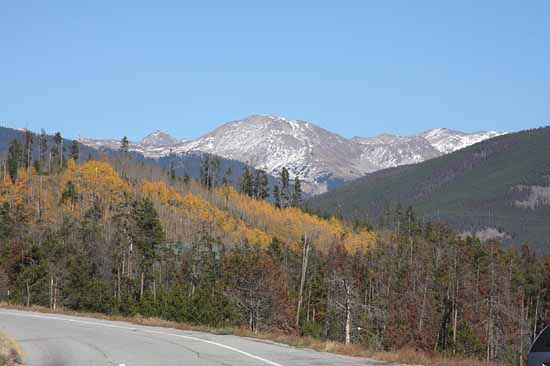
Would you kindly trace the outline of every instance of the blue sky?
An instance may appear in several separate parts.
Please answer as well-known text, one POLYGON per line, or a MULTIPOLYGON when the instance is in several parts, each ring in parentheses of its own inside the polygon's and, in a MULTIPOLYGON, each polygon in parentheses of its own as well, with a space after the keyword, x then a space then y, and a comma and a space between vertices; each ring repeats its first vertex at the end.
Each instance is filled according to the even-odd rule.
POLYGON ((393 133, 408 134, 435 127, 447 127, 469 131, 485 129, 516 130, 550 124, 550 1, 286 1, 77 1, 40 1, 4 1, 0 11, 0 124, 61 132, 68 137, 119 138, 124 135, 137 139, 154 130, 163 129, 180 138, 197 137, 224 122, 255 114, 271 114, 310 121, 348 137, 393 133))

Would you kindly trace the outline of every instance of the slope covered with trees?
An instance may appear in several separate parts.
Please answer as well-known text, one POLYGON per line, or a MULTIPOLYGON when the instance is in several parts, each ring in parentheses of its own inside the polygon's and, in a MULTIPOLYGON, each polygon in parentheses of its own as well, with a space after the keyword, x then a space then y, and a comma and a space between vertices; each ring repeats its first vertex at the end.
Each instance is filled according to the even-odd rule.
POLYGON ((391 212, 403 213, 408 206, 412 206, 425 221, 443 221, 462 232, 477 233, 483 237, 491 236, 500 238, 509 243, 521 244, 527 242, 542 249, 549 247, 550 227, 550 126, 506 135, 487 140, 454 153, 418 164, 390 169, 374 173, 340 187, 334 191, 311 199, 308 203, 310 207, 351 219, 364 221, 383 226, 387 224, 386 216, 391 212))
MULTIPOLYGON (((260 170, 254 169, 241 162, 204 153, 194 152, 171 154, 157 158, 148 158, 138 152, 128 151, 130 141, 124 136, 126 147, 125 156, 131 156, 133 160, 142 163, 136 166, 138 171, 134 172, 142 177, 151 177, 152 171, 165 170, 175 177, 180 177, 187 180, 192 178, 197 179, 204 177, 207 170, 210 183, 226 183, 238 188, 241 179, 247 171, 253 182, 258 178, 258 174, 263 173, 261 178, 266 180, 267 189, 270 193, 279 179, 260 170)), ((20 155, 21 165, 26 160, 31 159, 36 170, 47 174, 49 169, 58 167, 63 156, 65 165, 70 156, 81 160, 94 159, 104 159, 109 158, 114 161, 120 160, 123 149, 102 148, 98 149, 85 145, 76 140, 71 140, 63 138, 61 133, 57 132, 52 135, 41 130, 38 134, 28 130, 0 127, 0 160, 7 160, 10 146, 15 139, 19 143, 14 152, 20 155)), ((270 195, 264 198, 274 201, 274 196, 270 195)))
MULTIPOLYGON (((408 348, 463 357, 472 356, 512 365, 520 364, 536 331, 550 320, 550 258, 534 256, 528 247, 506 250, 496 241, 485 244, 460 237, 443 225, 424 223, 410 209, 405 216, 389 214, 387 228, 375 233, 360 224, 351 225, 334 217, 325 219, 299 209, 299 181, 291 182, 283 171, 276 187, 280 197, 274 205, 262 199, 260 192, 266 187, 256 173, 243 174, 237 189, 211 176, 210 162, 203 160, 200 179, 183 179, 155 166, 148 166, 124 151, 124 144, 116 159, 73 159, 67 154, 56 169, 38 170, 33 162, 24 162, 20 153, 9 153, 0 170, 0 300, 23 305, 39 305, 118 314, 140 315, 221 327, 230 326, 245 327, 253 331, 274 331, 357 344, 372 350, 394 350, 408 348)), ((10 149, 20 151, 14 141, 10 149)))

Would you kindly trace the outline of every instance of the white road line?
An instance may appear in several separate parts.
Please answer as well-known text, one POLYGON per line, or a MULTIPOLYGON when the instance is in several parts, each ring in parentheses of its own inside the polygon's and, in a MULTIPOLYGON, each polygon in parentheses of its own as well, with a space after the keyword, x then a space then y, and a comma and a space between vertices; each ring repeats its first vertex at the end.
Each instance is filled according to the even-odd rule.
POLYGON ((104 323, 87 321, 67 318, 62 318, 50 316, 33 314, 4 311, 0 311, 0 315, 4 314, 23 317, 39 318, 44 319, 64 321, 68 322, 99 326, 136 331, 140 331, 146 333, 165 335, 206 343, 235 352, 260 361, 273 366, 284 366, 277 363, 263 358, 238 349, 233 347, 216 342, 199 338, 166 332, 150 330, 142 327, 140 328, 130 327, 104 323))

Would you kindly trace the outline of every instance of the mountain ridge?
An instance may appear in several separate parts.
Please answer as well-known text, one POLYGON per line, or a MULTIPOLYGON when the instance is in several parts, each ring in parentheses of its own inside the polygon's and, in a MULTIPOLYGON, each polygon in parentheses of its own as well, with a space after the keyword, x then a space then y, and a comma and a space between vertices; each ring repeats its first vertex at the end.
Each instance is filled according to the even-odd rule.
POLYGON ((384 218, 386 213, 412 206, 419 216, 428 221, 444 221, 466 235, 470 234, 480 237, 500 239, 506 242, 518 244, 529 242, 541 248, 549 244, 550 228, 547 223, 550 218, 550 160, 550 127, 535 129, 512 133, 486 140, 468 147, 418 164, 401 166, 374 172, 339 187, 333 191, 312 198, 306 203, 313 209, 341 216, 353 220, 365 220, 373 224, 385 225, 384 218))
MULTIPOLYGON (((158 158, 172 154, 180 154, 194 151, 216 155, 229 159, 238 160, 276 176, 283 166, 289 169, 291 177, 299 177, 305 184, 305 189, 312 194, 323 193, 345 181, 356 179, 369 173, 390 167, 422 162, 504 133, 493 131, 469 133, 440 128, 422 132, 415 135, 405 136, 387 134, 371 137, 359 137, 347 138, 309 122, 268 115, 253 115, 243 119, 226 122, 213 130, 197 138, 188 140, 179 140, 162 131, 157 131, 149 135, 139 142, 130 142, 130 149, 152 158, 158 158)), ((92 147, 116 149, 121 144, 114 140, 80 139, 81 143, 92 147)))

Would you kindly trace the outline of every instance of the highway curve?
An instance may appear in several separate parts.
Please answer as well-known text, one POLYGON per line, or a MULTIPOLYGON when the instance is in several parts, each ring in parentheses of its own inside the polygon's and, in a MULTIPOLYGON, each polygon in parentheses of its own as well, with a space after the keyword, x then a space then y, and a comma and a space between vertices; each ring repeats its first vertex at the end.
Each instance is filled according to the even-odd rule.
POLYGON ((0 309, 0 331, 7 333, 17 340, 25 354, 25 366, 61 366, 102 365, 149 366, 154 365, 169 366, 174 365, 183 366, 245 366, 260 365, 283 366, 309 366, 388 365, 388 363, 367 359, 342 356, 291 347, 266 341, 230 335, 215 335, 207 333, 136 325, 124 322, 107 321, 89 318, 0 309))

